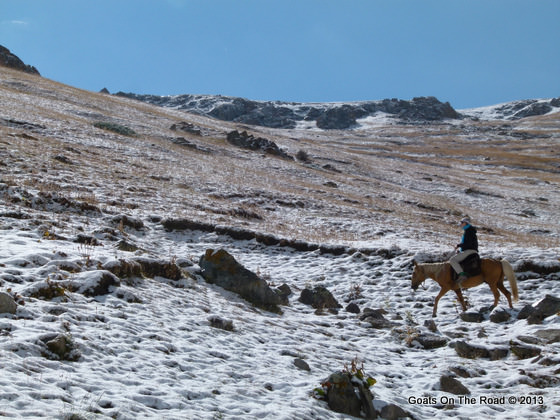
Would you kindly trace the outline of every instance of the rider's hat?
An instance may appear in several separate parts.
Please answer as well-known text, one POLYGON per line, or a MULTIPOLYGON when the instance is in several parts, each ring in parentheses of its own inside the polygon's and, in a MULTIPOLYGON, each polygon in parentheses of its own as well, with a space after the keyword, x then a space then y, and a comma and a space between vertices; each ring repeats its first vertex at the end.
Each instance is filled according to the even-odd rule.
POLYGON ((466 216, 462 218, 459 224, 464 224, 462 223, 470 224, 471 222, 471 220, 469 216, 466 216))

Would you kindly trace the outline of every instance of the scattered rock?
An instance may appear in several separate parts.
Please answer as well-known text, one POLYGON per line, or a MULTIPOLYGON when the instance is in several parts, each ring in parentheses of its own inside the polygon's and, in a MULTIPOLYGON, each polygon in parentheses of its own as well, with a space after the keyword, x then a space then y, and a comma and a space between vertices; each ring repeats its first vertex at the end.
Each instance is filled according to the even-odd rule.
POLYGON ((142 267, 137 261, 122 259, 117 260, 112 260, 107 262, 103 264, 102 268, 109 271, 115 275, 120 278, 124 278, 139 277, 142 275, 142 267))
POLYGON ((388 320, 384 317, 385 311, 381 309, 374 310, 370 308, 365 308, 360 316, 360 320, 364 321, 369 322, 371 327, 376 329, 391 328, 399 324, 388 320))
POLYGON ((560 312, 560 298, 550 295, 546 295, 535 307, 535 311, 529 316, 527 320, 529 324, 540 324, 546 318, 559 312, 560 312))
POLYGON ((111 221, 114 225, 125 227, 126 226, 138 230, 142 229, 144 227, 144 223, 141 219, 125 215, 117 215, 112 218, 111 221))
POLYGON ((498 323, 500 323, 508 321, 511 317, 511 315, 506 309, 502 308, 497 308, 491 313, 489 318, 491 322, 498 323))
POLYGON ((337 309, 342 307, 329 291, 323 286, 315 286, 312 290, 307 288, 303 289, 300 296, 299 300, 300 302, 311 306, 316 309, 337 309))
POLYGON ((278 306, 281 302, 280 297, 268 285, 265 281, 252 272, 246 269, 240 264, 226 251, 222 249, 215 251, 209 248, 200 259, 199 264, 202 270, 202 275, 206 281, 238 294, 243 298, 261 308, 275 312, 280 312, 278 306))
POLYGON ((439 384, 441 391, 451 393, 457 395, 467 395, 471 393, 460 381, 453 377, 448 375, 443 375, 440 379, 439 384))
POLYGON ((439 348, 444 346, 448 344, 448 339, 442 336, 434 334, 420 334, 413 340, 417 342, 425 349, 432 349, 439 348))
POLYGON ((396 405, 391 403, 384 406, 381 410, 380 417, 386 420, 397 420, 405 418, 413 418, 413 416, 409 413, 400 407, 396 405))
POLYGON ((63 334, 47 334, 39 339, 45 344, 47 351, 43 351, 43 356, 53 360, 77 361, 81 356, 71 336, 63 334))
POLYGON ((170 279, 175 281, 181 279, 183 275, 180 268, 176 264, 172 262, 167 262, 158 260, 154 258, 144 257, 138 257, 133 260, 141 266, 141 272, 143 276, 150 278, 161 277, 170 279))
POLYGON ((0 292, 0 314, 5 313, 15 314, 17 309, 17 305, 14 299, 9 294, 4 292, 0 292))
POLYGON ((547 329, 545 330, 540 330, 535 333, 536 336, 546 341, 547 344, 550 344, 560 342, 560 329, 547 329))
POLYGON ((183 121, 181 121, 181 122, 173 124, 170 128, 170 130, 175 131, 180 131, 185 132, 199 136, 203 134, 200 127, 194 125, 194 124, 183 121))
POLYGON ((349 303, 345 309, 345 310, 350 313, 358 314, 360 313, 360 309, 358 305, 355 303, 349 303))
POLYGON ((461 357, 472 359, 481 358, 488 358, 492 360, 498 360, 507 357, 509 350, 506 348, 499 348, 489 349, 485 347, 472 345, 467 343, 463 341, 459 341, 455 343, 455 349, 458 355, 461 357))
POLYGON ((234 331, 233 321, 231 320, 226 320, 218 316, 212 316, 208 318, 211 327, 221 329, 228 331, 234 331))
POLYGON ((511 343, 510 346, 511 352, 516 355, 520 359, 526 359, 538 356, 541 354, 541 349, 537 347, 530 346, 516 343, 511 343))
POLYGON ((484 320, 484 316, 480 312, 476 312, 468 311, 460 314, 460 318, 465 322, 476 323, 480 323, 484 320))
POLYGON ((517 319, 520 320, 526 319, 530 317, 529 316, 535 312, 535 308, 533 305, 527 304, 521 309, 517 316, 517 319))
POLYGON ((92 297, 109 294, 116 287, 120 286, 120 282, 119 278, 109 271, 105 270, 97 270, 93 271, 78 273, 74 280, 64 282, 64 284, 70 291, 82 294, 86 296, 92 297))
POLYGON ((335 372, 323 383, 327 386, 326 400, 330 409, 337 412, 352 415, 350 416, 372 419, 377 417, 377 413, 373 406, 373 396, 368 388, 360 381, 353 380, 354 376, 347 372, 335 372))
POLYGON ((284 158, 291 158, 288 154, 280 149, 273 141, 260 137, 255 137, 249 134, 245 131, 241 132, 235 130, 227 134, 227 141, 231 144, 243 148, 256 151, 262 151, 268 154, 284 158))
POLYGON ((292 294, 291 288, 286 284, 285 283, 275 289, 275 291, 279 297, 282 305, 288 305, 289 303, 289 298, 292 294))
POLYGON ((302 370, 309 371, 311 370, 307 362, 300 358, 296 358, 295 360, 294 358, 294 365, 298 368, 302 370))
POLYGON ((425 320, 424 325, 428 330, 434 333, 438 331, 435 321, 430 319, 431 320, 425 320))
POLYGON ((474 369, 467 369, 466 367, 462 366, 455 366, 448 369, 452 372, 458 376, 465 378, 479 377, 487 374, 487 372, 482 369, 472 370, 474 369))

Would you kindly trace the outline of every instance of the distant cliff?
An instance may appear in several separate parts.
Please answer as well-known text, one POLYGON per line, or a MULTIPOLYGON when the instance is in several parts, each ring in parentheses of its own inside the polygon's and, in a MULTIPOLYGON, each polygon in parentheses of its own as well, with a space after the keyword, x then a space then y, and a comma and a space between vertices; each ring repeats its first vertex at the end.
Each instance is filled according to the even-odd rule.
POLYGON ((383 114, 407 122, 441 121, 447 119, 458 119, 463 117, 448 102, 443 103, 434 97, 421 97, 410 100, 388 99, 377 101, 338 103, 300 103, 273 101, 256 101, 240 98, 215 95, 185 95, 167 96, 145 95, 120 92, 116 95, 155 104, 159 106, 173 108, 208 116, 223 120, 275 128, 294 128, 298 126, 314 126, 323 129, 346 129, 358 126, 358 120, 368 117, 383 114))
POLYGON ((28 73, 40 75, 39 71, 35 67, 30 65, 26 65, 20 58, 15 55, 8 49, 0 45, 0 65, 3 66, 13 68, 17 70, 23 71, 28 73))

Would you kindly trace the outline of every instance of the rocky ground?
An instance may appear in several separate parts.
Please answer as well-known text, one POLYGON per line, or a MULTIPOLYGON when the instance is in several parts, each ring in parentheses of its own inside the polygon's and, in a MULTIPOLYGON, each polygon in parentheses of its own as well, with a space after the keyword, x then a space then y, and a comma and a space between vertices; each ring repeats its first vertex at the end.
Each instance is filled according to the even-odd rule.
POLYGON ((385 416, 438 417, 553 418, 559 416, 557 283, 560 276, 558 206, 560 202, 559 113, 508 121, 479 118, 419 123, 376 117, 353 130, 279 129, 250 126, 167 109, 121 97, 83 91, 32 75, 0 67, 0 287, 6 302, 0 320, 2 367, 0 414, 7 417, 160 418, 345 418, 331 410, 319 391, 334 371, 363 372, 377 381, 371 388, 374 409, 385 416), (436 320, 431 319, 431 303, 438 290, 432 281, 413 295, 409 287, 413 261, 442 261, 458 240, 457 219, 468 213, 479 228, 482 255, 509 259, 517 273, 521 298, 514 308, 489 308, 492 293, 484 286, 466 292, 471 308, 463 315, 451 295, 442 298, 436 320), (201 257, 222 248, 272 289, 285 286, 280 311, 264 309, 205 278, 201 257), (325 289, 339 305, 316 304, 313 295, 325 289))

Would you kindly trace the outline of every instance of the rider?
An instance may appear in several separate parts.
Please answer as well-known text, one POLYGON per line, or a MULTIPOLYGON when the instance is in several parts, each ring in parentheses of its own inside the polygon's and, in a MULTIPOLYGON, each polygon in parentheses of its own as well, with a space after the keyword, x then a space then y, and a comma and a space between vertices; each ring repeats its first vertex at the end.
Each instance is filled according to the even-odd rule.
POLYGON ((457 280, 457 284, 460 285, 467 277, 460 264, 464 260, 469 256, 478 252, 478 246, 477 231, 475 227, 471 225, 471 221, 469 216, 466 216, 461 219, 460 224, 464 232, 460 243, 456 245, 455 250, 461 250, 449 260, 450 264, 459 276, 457 280))

